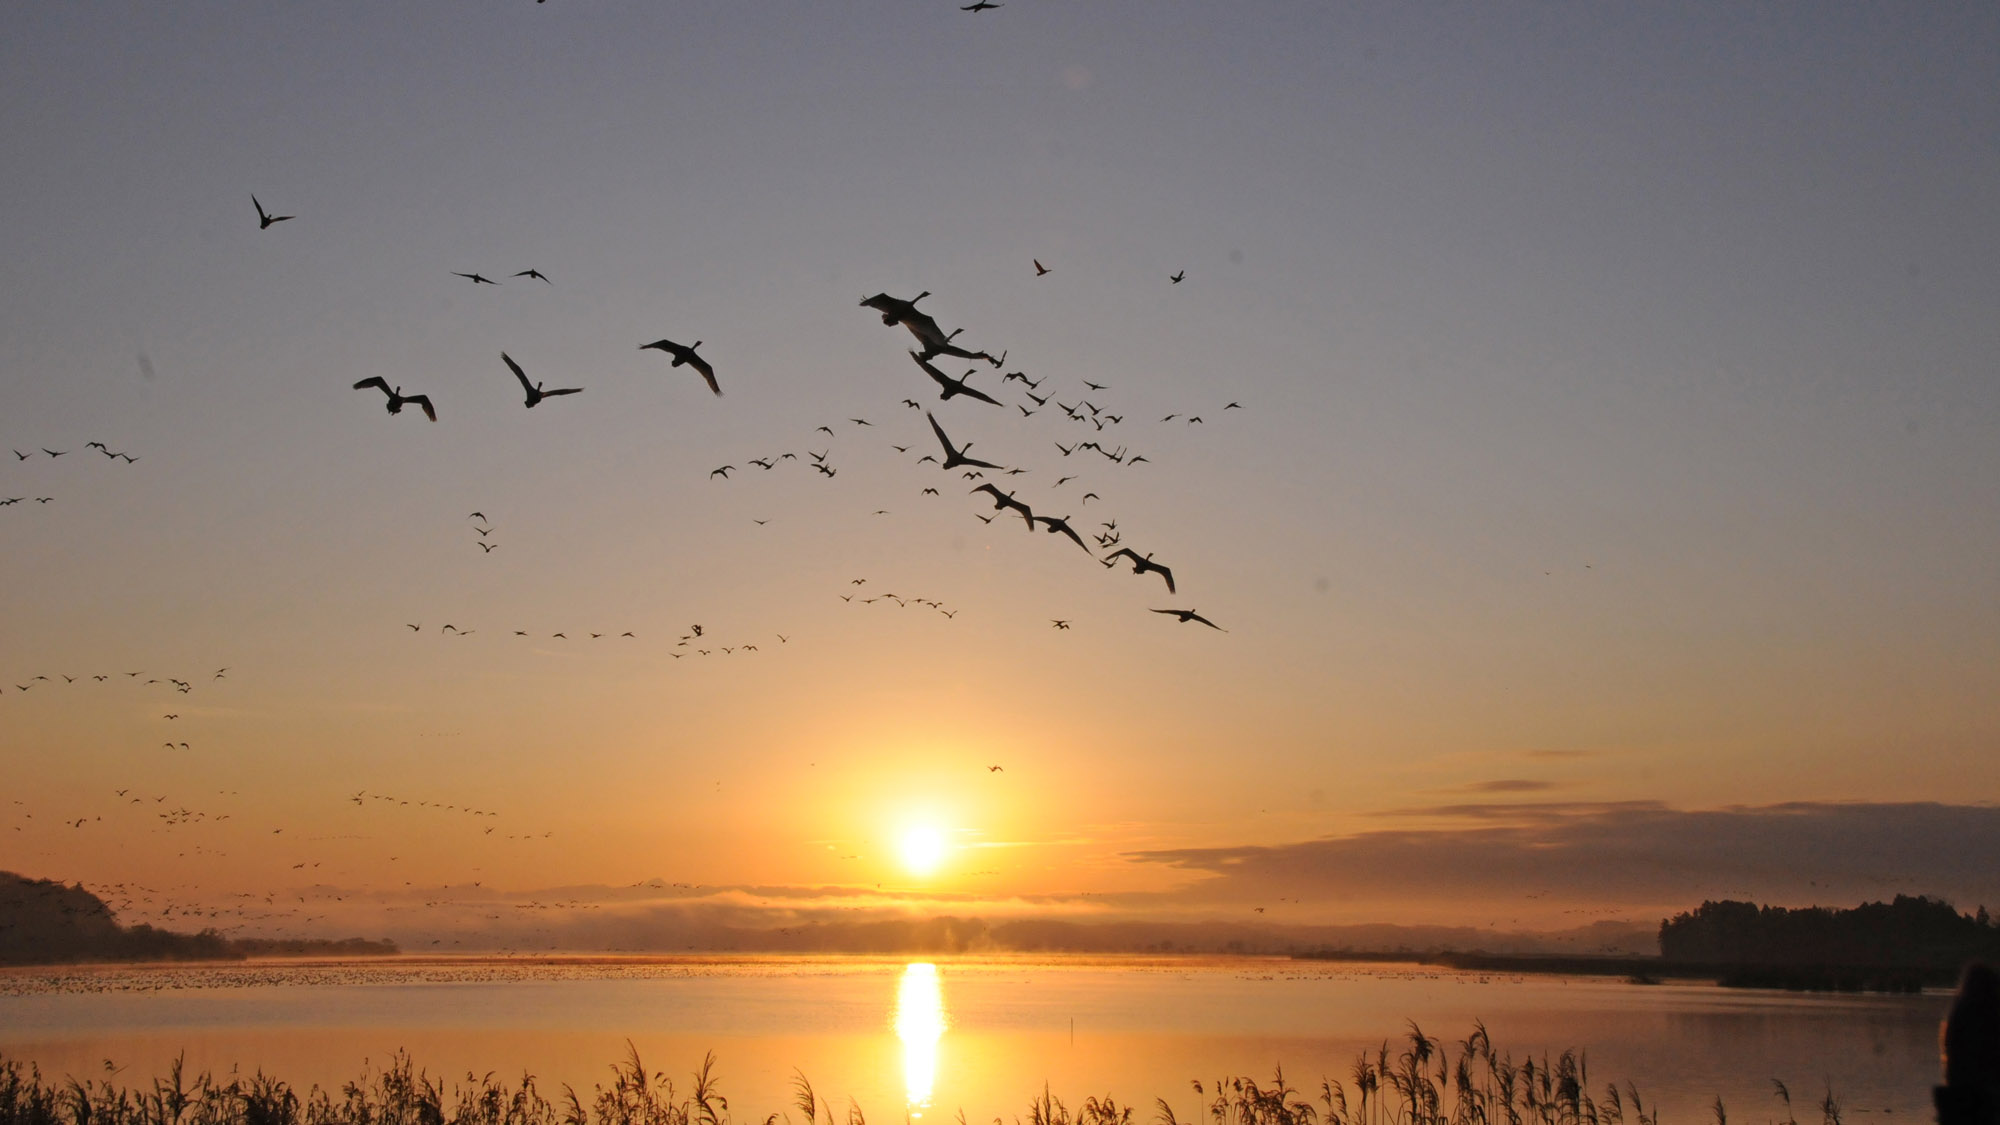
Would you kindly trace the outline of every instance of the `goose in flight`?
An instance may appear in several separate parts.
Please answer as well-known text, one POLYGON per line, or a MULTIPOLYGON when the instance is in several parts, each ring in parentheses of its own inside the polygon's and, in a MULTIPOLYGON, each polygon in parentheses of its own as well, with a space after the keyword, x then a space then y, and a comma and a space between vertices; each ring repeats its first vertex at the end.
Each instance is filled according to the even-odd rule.
POLYGON ((926 417, 945 451, 946 458, 941 467, 948 470, 964 465, 970 465, 998 469, 998 465, 969 457, 964 454, 972 443, 968 442, 962 449, 954 446, 939 424, 930 413, 926 411, 926 417))
POLYGON ((672 355, 671 366, 677 367, 686 364, 692 366, 704 379, 713 393, 719 397, 722 393, 711 365, 695 353, 702 343, 699 339, 692 346, 683 346, 666 339, 662 339, 642 346, 640 350, 657 349, 672 355))
POLYGON ((1067 521, 1067 517, 1053 517, 1037 516, 1032 518, 1031 523, 1037 522, 1043 524, 1047 533, 1065 535, 1069 538, 1088 554, 1094 554, 1067 521))
POLYGON ((409 404, 418 406, 430 421, 435 422, 437 417, 432 403, 427 395, 403 395, 398 387, 392 388, 383 377, 377 376, 355 382, 352 389, 379 388, 387 395, 387 412, 392 415, 400 413, 404 405, 409 404))
POLYGON ((260 220, 260 230, 265 229, 278 222, 287 221, 296 217, 289 215, 271 215, 262 208, 261 204, 253 194, 253 205, 256 209, 260 220))
MULTIPOLYGON (((946 375, 929 362, 925 356, 915 352, 910 352, 911 357, 942 389, 941 400, 947 401, 959 395, 965 395, 998 406, 1003 404, 983 392, 969 386, 965 378, 953 379, 946 375)), ((975 371, 969 370, 966 374, 968 378, 975 371)))
POLYGON ((1019 501, 1010 493, 1003 492, 994 484, 989 483, 978 486, 971 491, 975 493, 984 492, 993 496, 995 510, 1014 509, 1022 514, 1031 533, 1035 527, 1035 517, 1028 505, 1019 501))
POLYGON ((995 3, 990 0, 976 0, 973 4, 959 7, 961 11, 972 12, 978 12, 991 9, 995 9, 1004 5, 999 3, 995 3))
POLYGON ((1142 575, 1149 571, 1158 572, 1162 577, 1170 593, 1176 592, 1175 582, 1169 567, 1152 561, 1150 553, 1142 557, 1130 548, 1122 548, 1101 561, 1107 568, 1114 566, 1120 557, 1128 558, 1133 564, 1133 573, 1142 575))
POLYGON ((542 280, 546 283, 552 285, 552 281, 537 270, 532 268, 527 270, 519 272, 511 276, 518 277, 525 277, 542 280))
MULTIPOLYGON (((1036 276, 1042 276, 1052 271, 1041 264, 1037 258, 1032 261, 1036 271, 1036 276)), ((961 9, 964 10, 972 10, 970 9, 961 9)))
POLYGON ((997 367, 1003 362, 983 351, 969 351, 950 343, 957 332, 946 334, 932 317, 916 308, 916 302, 929 295, 928 290, 907 301, 879 294, 863 299, 859 304, 879 310, 885 325, 903 324, 924 346, 923 359, 941 354, 970 359, 983 359, 997 367))
POLYGON ((1220 631, 1224 631, 1212 621, 1201 615, 1195 609, 1153 609, 1151 612, 1176 616, 1181 623, 1198 622, 1220 631))
POLYGON ((1185 279, 1185 270, 1183 269, 1169 276, 1170 284, 1179 284, 1185 279))
POLYGON ((580 393, 584 388, 563 388, 552 390, 544 390, 541 383, 531 384, 520 366, 503 351, 502 359, 521 384, 526 394, 525 407, 532 408, 547 397, 580 393))
POLYGON ((475 285, 480 284, 497 285, 499 283, 486 278, 482 275, 476 272, 468 273, 452 271, 454 275, 470 279, 475 285))

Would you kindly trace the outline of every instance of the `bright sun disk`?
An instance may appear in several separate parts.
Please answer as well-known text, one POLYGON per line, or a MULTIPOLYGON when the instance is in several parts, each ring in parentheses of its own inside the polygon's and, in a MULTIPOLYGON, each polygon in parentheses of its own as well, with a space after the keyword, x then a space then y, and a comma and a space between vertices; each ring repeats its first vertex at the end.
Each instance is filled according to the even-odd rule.
POLYGON ((903 835, 899 844, 899 851, 902 862, 906 869, 913 874, 923 877, 932 873, 942 864, 946 854, 946 841, 943 833, 933 826, 917 826, 909 829, 903 835))

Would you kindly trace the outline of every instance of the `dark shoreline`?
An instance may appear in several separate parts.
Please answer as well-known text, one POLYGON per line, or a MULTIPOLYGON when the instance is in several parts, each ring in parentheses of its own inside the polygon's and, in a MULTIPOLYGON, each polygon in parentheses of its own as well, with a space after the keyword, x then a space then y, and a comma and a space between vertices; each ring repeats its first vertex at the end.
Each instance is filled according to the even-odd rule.
POLYGON ((1827 965, 1785 965, 1697 962, 1651 957, 1609 957, 1565 955, 1520 955, 1446 951, 1316 951, 1294 954, 1294 959, 1364 963, 1414 963, 1468 971, 1619 977, 1636 984, 1655 984, 1668 979, 1705 981, 1722 987, 1834 992, 1917 993, 1927 988, 1948 989, 1956 985, 1959 967, 1939 967, 1827 965))

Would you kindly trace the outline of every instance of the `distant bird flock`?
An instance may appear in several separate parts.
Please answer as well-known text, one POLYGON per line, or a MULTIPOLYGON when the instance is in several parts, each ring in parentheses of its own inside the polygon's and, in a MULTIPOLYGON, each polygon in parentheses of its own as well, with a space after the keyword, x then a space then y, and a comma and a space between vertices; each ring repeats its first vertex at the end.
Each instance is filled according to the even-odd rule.
MULTIPOLYGON (((1020 382, 1028 403, 1011 403, 1022 420, 1041 415, 1052 401, 1059 416, 1097 435, 1124 424, 1127 416, 1094 399, 1110 386, 1084 379, 1072 403, 1057 397, 1057 390, 1037 395, 1049 378, 1033 379, 1024 371, 1006 372, 991 391, 971 384, 981 368, 971 367, 955 377, 932 362, 942 356, 989 364, 990 369, 1004 368, 1008 353, 970 348, 956 342, 963 329, 946 332, 934 317, 917 306, 932 294, 927 290, 905 300, 881 291, 858 302, 876 312, 885 326, 903 326, 920 347, 907 353, 944 404, 962 398, 1002 409, 1009 405, 995 395, 1009 383, 1020 382)), ((914 396, 900 404, 923 413, 940 451, 915 458, 947 472, 962 470, 962 480, 979 481, 988 469, 998 476, 1018 477, 1032 470, 970 455, 972 440, 954 441, 938 418, 914 396)), ((1017 488, 1005 488, 990 479, 968 490, 989 500, 993 511, 1019 515, 1027 532, 1039 530, 1068 540, 1094 559, 1097 553, 1070 522, 1074 515, 1039 515, 1017 488)), ((1100 549, 1118 548, 1097 560, 1108 569, 1128 560, 1135 575, 1159 574, 1169 594, 1178 593, 1173 571, 1165 564, 1121 545, 1114 520, 1093 536, 1100 549)), ((670 368, 689 367, 716 397, 724 393, 714 366, 698 352, 702 339, 686 345, 664 338, 639 345, 639 350, 658 350, 670 359, 670 368)), ((440 415, 428 393, 408 392, 377 375, 355 381, 353 389, 381 391, 387 414, 400 415, 406 405, 416 407, 433 423, 440 415)), ((1089 451, 1111 465, 1129 468, 1151 463, 1151 458, 1120 443, 1109 444, 1094 437, 1052 444, 1064 458, 1089 451)), ((521 363, 503 350, 499 358, 521 388, 524 407, 532 409, 552 398, 582 394, 583 386, 549 388, 544 381, 531 379, 521 363)), ((742 463, 769 472, 785 461, 798 462, 828 480, 838 475, 838 468, 829 462, 830 451, 807 451, 803 462, 796 451, 744 459, 742 463)), ((1190 609, 1155 609, 1182 622, 1221 627, 1190 609)), ((252 195, 261 230, 297 216, 272 214, 252 195)), ((1161 424, 1204 425, 1202 415, 1173 412, 1161 418, 1161 424)), ((501 284, 477 271, 448 271, 476 286, 501 284)), ((734 462, 710 469, 709 479, 726 481, 741 468, 734 462)), ((531 267, 510 275, 553 285, 551 278, 531 267)), ((491 554, 499 545, 486 540, 491 528, 479 528, 481 554, 491 554)), ((1078 508, 1103 498, 1096 491, 1077 490, 1078 508)), ((1035 278, 1055 272, 1038 258, 1030 258, 1035 278)), ((974 13, 1002 5, 981 2, 962 9, 974 13)), ((875 428, 870 419, 848 418, 850 426, 875 428)), ((1167 276, 1170 286, 1185 281, 1185 269, 1167 276)), ((1051 488, 1059 488, 1078 478, 1066 473, 1051 488)), ((890 443, 895 452, 906 455, 914 446, 890 443)), ((941 496, 938 487, 926 486, 919 495, 941 496)), ((831 425, 821 425, 814 431, 834 436, 831 425)), ((1242 409, 1240 402, 1229 401, 1220 410, 1242 409)), ((1072 623, 1064 618, 1056 627, 1067 631, 1072 623)), ((888 516, 892 511, 882 507, 871 514, 888 516)), ((995 517, 974 513, 989 525, 995 517)), ((462 637, 474 631, 451 628, 462 637)), ((0 506, 24 499, 0 499, 0 506)), ((17 459, 32 456, 15 450, 17 459)), ((63 453, 43 450, 52 458, 63 453)))

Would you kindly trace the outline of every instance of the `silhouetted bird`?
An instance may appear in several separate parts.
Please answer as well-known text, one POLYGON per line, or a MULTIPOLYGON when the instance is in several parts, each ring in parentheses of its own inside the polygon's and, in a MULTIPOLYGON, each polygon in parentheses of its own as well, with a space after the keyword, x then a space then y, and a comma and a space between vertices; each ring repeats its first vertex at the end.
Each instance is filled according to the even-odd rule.
POLYGON ((1033 263, 1038 277, 1046 274, 1052 272, 1040 263, 1038 259, 1034 259, 1033 263))
POLYGON ((1149 571, 1158 572, 1162 577, 1170 593, 1177 591, 1171 570, 1164 565, 1153 562, 1150 553, 1142 557, 1129 548, 1122 548, 1101 561, 1107 568, 1115 565, 1118 559, 1122 557, 1129 559, 1133 565, 1133 573, 1141 575, 1149 571))
POLYGON ((531 384, 520 366, 503 351, 502 360, 513 373, 522 386, 526 394, 525 407, 534 408, 543 398, 580 393, 583 388, 563 388, 551 390, 544 390, 541 383, 531 384))
POLYGON ((1069 538, 1088 554, 1092 553, 1089 548, 1067 522, 1067 517, 1047 517, 1037 516, 1031 521, 1044 524, 1048 533, 1065 535, 1069 538))
POLYGON ((1181 610, 1177 609, 1155 609, 1151 612, 1176 616, 1181 623, 1198 622, 1213 628, 1223 631, 1211 621, 1192 609, 1181 610))
POLYGON ((977 0, 972 5, 961 6, 960 10, 968 12, 977 12, 997 8, 1005 5, 999 3, 995 3, 990 0, 977 0))
POLYGON ((978 486, 971 491, 975 493, 984 492, 992 496, 996 510, 1013 509, 1019 511, 1023 516, 1028 529, 1032 532, 1035 526, 1035 518, 1029 506, 1019 501, 1010 493, 1002 492, 996 485, 989 483, 978 486))
POLYGON ((1174 284, 1178 284, 1184 280, 1185 276, 1185 269, 1170 275, 1170 283, 1174 284))
POLYGON ((941 353, 969 359, 984 359, 998 367, 1002 363, 987 353, 969 351, 952 344, 951 340, 956 333, 946 334, 933 318, 915 308, 916 302, 929 295, 927 291, 908 301, 904 301, 881 294, 862 299, 860 305, 880 310, 884 325, 903 324, 923 345, 925 359, 941 353))
POLYGON ((690 365, 704 378, 712 392, 718 396, 722 393, 711 365, 695 353, 702 343, 699 339, 693 345, 683 346, 665 338, 642 346, 639 350, 656 349, 673 355, 671 366, 690 365))
POLYGON ((963 449, 954 447, 950 440, 932 415, 926 412, 927 419, 945 451, 946 458, 941 467, 948 470, 964 465, 970 465, 998 469, 998 465, 965 456, 965 450, 969 450, 971 444, 969 441, 963 449))
MULTIPOLYGON (((942 388, 941 399, 947 401, 959 395, 965 395, 998 406, 1003 404, 983 392, 969 386, 964 379, 953 379, 941 372, 918 353, 912 352, 910 357, 942 388)), ((974 372, 968 370, 967 377, 974 372)))
POLYGON ((547 283, 552 285, 552 282, 544 275, 537 270, 531 268, 513 275, 515 277, 525 277, 542 280, 547 283))
POLYGON ((253 194, 253 205, 256 209, 260 220, 260 230, 265 229, 278 222, 287 221, 295 217, 290 215, 275 216, 268 213, 262 208, 261 204, 253 194))
POLYGON ((399 414, 405 404, 413 404, 419 407, 430 421, 435 422, 437 417, 432 403, 427 395, 403 395, 399 387, 391 388, 384 378, 377 376, 355 382, 352 389, 379 388, 388 396, 386 405, 388 414, 399 414))
POLYGON ((477 272, 467 273, 452 271, 454 275, 470 279, 475 285, 482 284, 497 285, 498 283, 484 277, 477 272))

